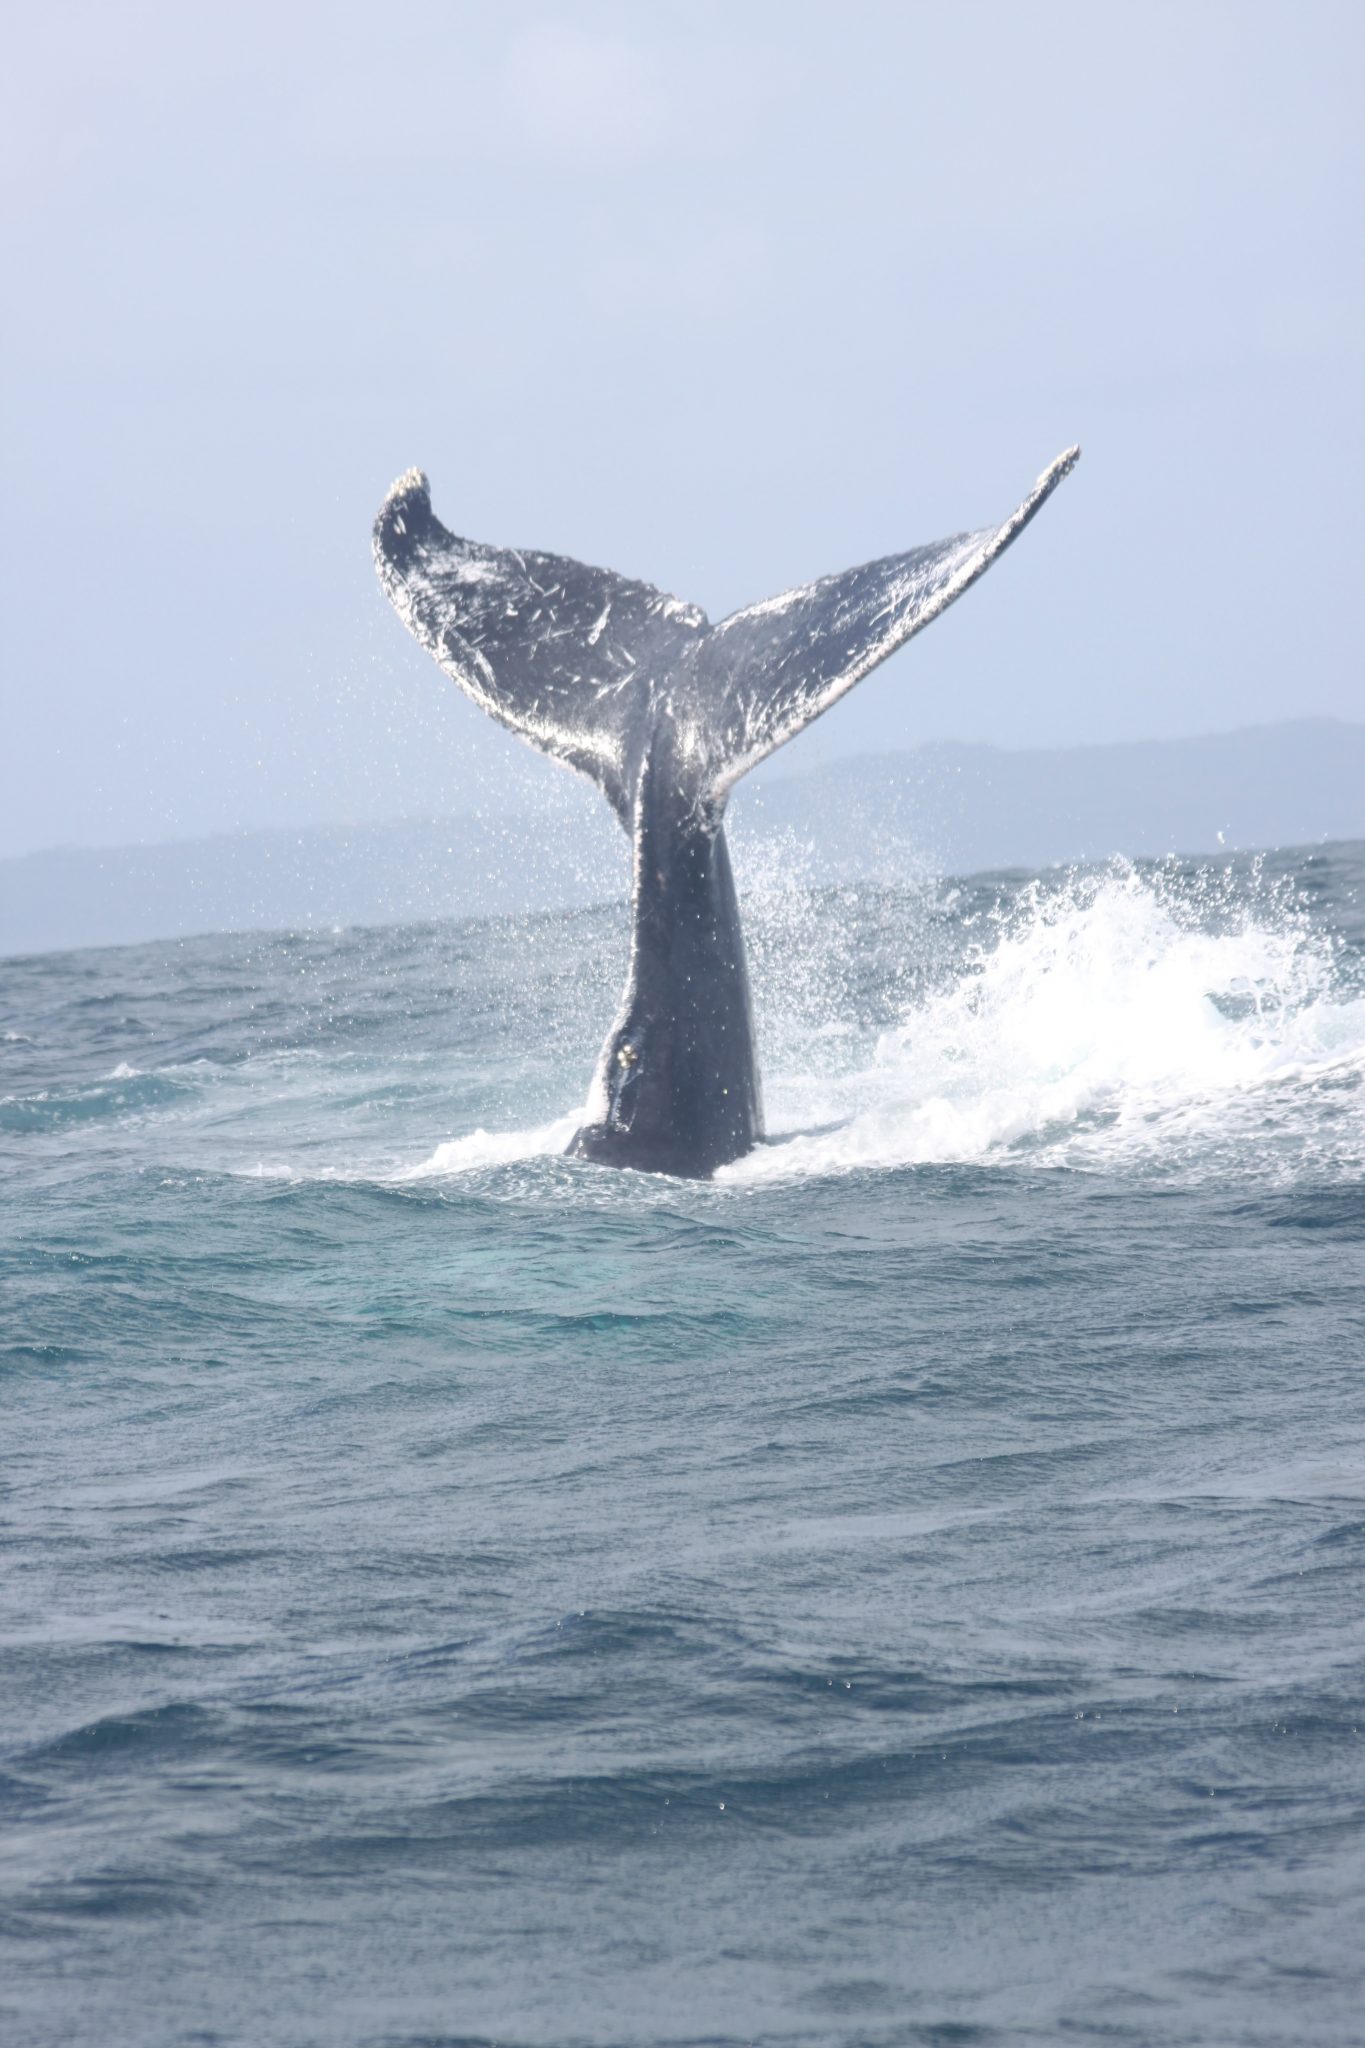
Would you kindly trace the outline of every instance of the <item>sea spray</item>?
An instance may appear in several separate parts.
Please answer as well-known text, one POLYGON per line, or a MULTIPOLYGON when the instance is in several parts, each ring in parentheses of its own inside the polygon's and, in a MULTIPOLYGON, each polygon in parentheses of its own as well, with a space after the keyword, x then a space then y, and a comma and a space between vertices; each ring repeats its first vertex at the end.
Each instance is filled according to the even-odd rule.
POLYGON ((906 934, 917 972, 934 984, 876 1039, 864 1064, 831 1073, 824 1034, 812 1031, 768 1077, 770 1134, 779 1141, 728 1171, 732 1179, 1007 1157, 1025 1151, 1036 1164, 1197 1166, 1220 1159, 1225 1125, 1268 1167, 1286 1148, 1320 1139, 1315 1111, 1294 1095, 1332 1084, 1348 1103, 1332 1151, 1365 1135, 1365 996, 1353 982, 1338 939, 1314 930, 1303 910, 1259 876, 1115 863, 1103 869, 1032 880, 959 917, 954 934, 918 912, 906 934))

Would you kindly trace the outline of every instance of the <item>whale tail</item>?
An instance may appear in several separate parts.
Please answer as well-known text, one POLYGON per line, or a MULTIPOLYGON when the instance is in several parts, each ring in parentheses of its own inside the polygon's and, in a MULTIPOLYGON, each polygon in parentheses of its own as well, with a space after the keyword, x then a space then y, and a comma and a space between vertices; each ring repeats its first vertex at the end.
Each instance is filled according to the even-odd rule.
POLYGON ((749 1150, 763 1133, 747 966, 722 820, 729 791, 740 776, 797 733, 962 593, 1016 537, 1077 459, 1073 449, 1059 459, 1006 522, 847 571, 747 608, 712 626, 699 608, 644 584, 549 553, 490 548, 452 535, 434 518, 425 477, 411 471, 392 488, 375 523, 375 556, 384 589, 418 640, 461 687, 501 723, 598 783, 631 837, 634 861, 632 944, 627 989, 600 1058, 585 1118, 570 1151, 604 1164, 703 1177, 749 1150))
POLYGON ((450 534, 433 515, 426 477, 411 470, 392 487, 375 521, 374 550, 381 583, 405 623, 451 678, 499 722, 597 783, 629 831, 644 769, 662 724, 688 800, 718 820, 729 790, 740 777, 800 731, 963 593, 1016 538, 1079 458, 1074 447, 1056 460, 1005 523, 950 538, 825 578, 738 611, 713 626, 700 608, 639 582, 553 554, 487 546, 450 534))

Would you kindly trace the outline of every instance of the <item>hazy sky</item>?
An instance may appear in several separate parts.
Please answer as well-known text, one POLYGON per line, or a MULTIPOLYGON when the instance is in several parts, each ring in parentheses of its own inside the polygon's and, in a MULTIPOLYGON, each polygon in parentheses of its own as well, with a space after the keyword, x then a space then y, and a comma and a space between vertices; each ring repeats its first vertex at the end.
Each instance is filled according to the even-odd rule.
POLYGON ((5 480, 0 851, 524 802, 535 759, 462 700, 387 612, 369 565, 369 522, 391 478, 420 463, 447 525, 485 540, 549 547, 645 577, 721 613, 789 584, 1005 515, 1052 455, 1079 439, 1085 460, 1028 534, 982 585, 787 752, 786 764, 943 736, 1020 745, 1182 734, 1309 712, 1365 717, 1360 621, 1365 7, 1347 4, 1013 4, 451 5, 45 3, 7 12, 0 111, 5 480))

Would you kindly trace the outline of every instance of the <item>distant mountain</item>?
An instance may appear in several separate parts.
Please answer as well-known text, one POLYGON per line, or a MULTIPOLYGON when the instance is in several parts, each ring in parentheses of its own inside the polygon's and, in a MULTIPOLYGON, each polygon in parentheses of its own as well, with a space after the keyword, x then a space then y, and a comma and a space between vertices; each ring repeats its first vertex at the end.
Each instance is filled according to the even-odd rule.
POLYGON ((819 837, 826 861, 853 868, 878 863, 877 840, 909 845, 941 873, 965 873, 1000 867, 1034 867, 1098 860, 1116 853, 1143 856, 1294 845, 1365 836, 1365 724, 1306 719, 1197 738, 1063 749, 1009 750, 942 743, 899 755, 845 758, 809 775, 771 781, 755 790, 755 810, 767 825, 819 837))
MULTIPOLYGON (((808 879, 960 873, 1097 860, 1112 854, 1160 855, 1365 838, 1365 725, 1307 719, 1195 739, 1026 752, 941 743, 904 753, 839 759, 807 774, 765 776, 739 789, 732 809, 737 866, 775 852, 808 879)), ((0 953, 7 954, 230 930, 403 922, 581 904, 622 893, 629 884, 625 840, 596 793, 566 778, 540 812, 253 834, 158 846, 53 850, 0 862, 0 953)))

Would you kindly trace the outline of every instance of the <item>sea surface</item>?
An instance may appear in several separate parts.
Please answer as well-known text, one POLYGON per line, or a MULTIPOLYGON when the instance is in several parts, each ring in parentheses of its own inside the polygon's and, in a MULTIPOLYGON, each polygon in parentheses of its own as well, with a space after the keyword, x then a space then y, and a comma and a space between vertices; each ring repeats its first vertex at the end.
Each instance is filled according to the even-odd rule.
POLYGON ((782 858, 741 863, 771 1143, 706 1186, 611 1172, 562 1158, 625 970, 626 911, 141 945, 0 962, 0 2039, 7 2048, 303 2048, 982 2044, 1344 2044, 1365 2041, 1365 845, 893 887, 812 887, 782 858))

